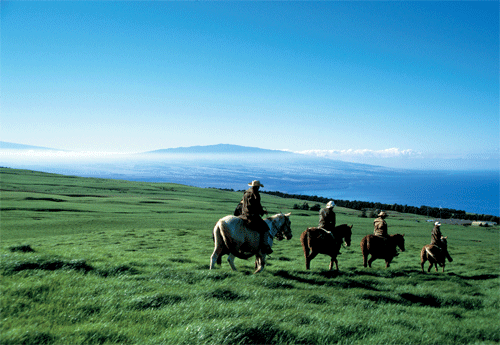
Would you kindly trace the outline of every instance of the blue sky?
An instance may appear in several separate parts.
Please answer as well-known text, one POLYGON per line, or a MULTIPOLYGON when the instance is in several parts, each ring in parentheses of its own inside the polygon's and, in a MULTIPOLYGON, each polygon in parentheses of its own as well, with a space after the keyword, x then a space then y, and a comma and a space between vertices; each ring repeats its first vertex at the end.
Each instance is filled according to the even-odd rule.
POLYGON ((465 166, 498 167, 500 135, 499 104, 499 2, 253 2, 53 1, 1 1, 1 141, 80 151, 138 152, 165 148, 223 143, 316 154, 343 160, 408 167, 453 167, 461 162, 465 166))

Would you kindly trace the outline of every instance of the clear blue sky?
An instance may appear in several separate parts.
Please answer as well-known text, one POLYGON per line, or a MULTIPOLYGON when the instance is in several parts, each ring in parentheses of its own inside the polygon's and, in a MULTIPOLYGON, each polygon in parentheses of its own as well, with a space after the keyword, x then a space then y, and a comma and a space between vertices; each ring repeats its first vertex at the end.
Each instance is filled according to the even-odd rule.
POLYGON ((317 150, 332 156, 394 155, 428 159, 466 158, 469 162, 499 155, 499 2, 207 2, 132 1, 128 2, 66 1, 5 1, 1 2, 1 141, 81 151, 138 152, 165 148, 223 143, 295 151, 317 150))

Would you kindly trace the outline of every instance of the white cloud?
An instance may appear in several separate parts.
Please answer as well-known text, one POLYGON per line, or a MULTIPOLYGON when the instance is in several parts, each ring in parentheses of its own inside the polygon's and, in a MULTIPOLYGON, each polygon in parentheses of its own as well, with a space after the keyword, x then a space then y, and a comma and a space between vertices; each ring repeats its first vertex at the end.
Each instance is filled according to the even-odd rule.
POLYGON ((296 151, 295 153, 318 156, 319 157, 334 159, 362 158, 392 158, 417 157, 422 153, 409 149, 405 150, 401 150, 398 148, 391 148, 387 149, 381 150, 361 149, 333 150, 312 150, 296 151))

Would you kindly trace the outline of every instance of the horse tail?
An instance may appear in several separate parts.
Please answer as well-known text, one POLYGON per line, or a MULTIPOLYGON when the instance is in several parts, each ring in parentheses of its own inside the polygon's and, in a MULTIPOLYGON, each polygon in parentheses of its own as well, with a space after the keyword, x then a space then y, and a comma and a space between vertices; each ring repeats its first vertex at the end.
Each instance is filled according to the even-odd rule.
POLYGON ((432 252, 429 247, 430 246, 426 246, 425 248, 426 254, 427 252, 428 257, 432 257, 436 262, 440 262, 439 261, 436 257, 432 252))
POLYGON ((300 241, 302 245, 304 253, 305 256, 307 257, 310 251, 310 248, 309 243, 310 239, 309 228, 302 233, 300 237, 300 241))
POLYGON ((449 262, 452 262, 453 260, 450 255, 448 251, 447 249, 445 255, 449 262))
POLYGON ((368 237, 366 236, 364 237, 363 237, 360 243, 361 250, 363 255, 368 254, 367 252, 368 250, 368 237))

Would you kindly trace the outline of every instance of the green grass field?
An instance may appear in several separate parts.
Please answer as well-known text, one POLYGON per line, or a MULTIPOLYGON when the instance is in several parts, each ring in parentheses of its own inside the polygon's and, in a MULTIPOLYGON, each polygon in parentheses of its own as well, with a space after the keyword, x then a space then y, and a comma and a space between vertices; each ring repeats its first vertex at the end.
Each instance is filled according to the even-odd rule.
POLYGON ((338 224, 353 224, 353 244, 338 257, 340 273, 328 272, 329 257, 320 255, 312 261, 311 270, 306 271, 299 235, 309 226, 318 226, 318 212, 291 210, 297 199, 285 199, 262 194, 262 203, 271 213, 290 212, 294 237, 289 241, 276 242, 264 272, 255 276, 253 260, 236 260, 237 272, 232 272, 224 257, 222 268, 208 270, 213 244, 211 232, 217 219, 232 213, 242 193, 197 188, 165 183, 148 183, 73 177, 1 168, 0 172, 1 184, 1 327, 0 344, 382 344, 496 344, 500 342, 500 260, 498 227, 483 228, 442 225, 441 230, 448 238, 449 251, 455 261, 447 263, 445 273, 432 271, 423 275, 420 271, 420 248, 429 243, 432 225, 419 216, 388 212, 389 233, 405 233, 406 248, 386 270, 384 261, 376 260, 371 269, 363 267, 359 243, 362 237, 373 232, 372 219, 358 217, 359 212, 336 207, 338 224))

